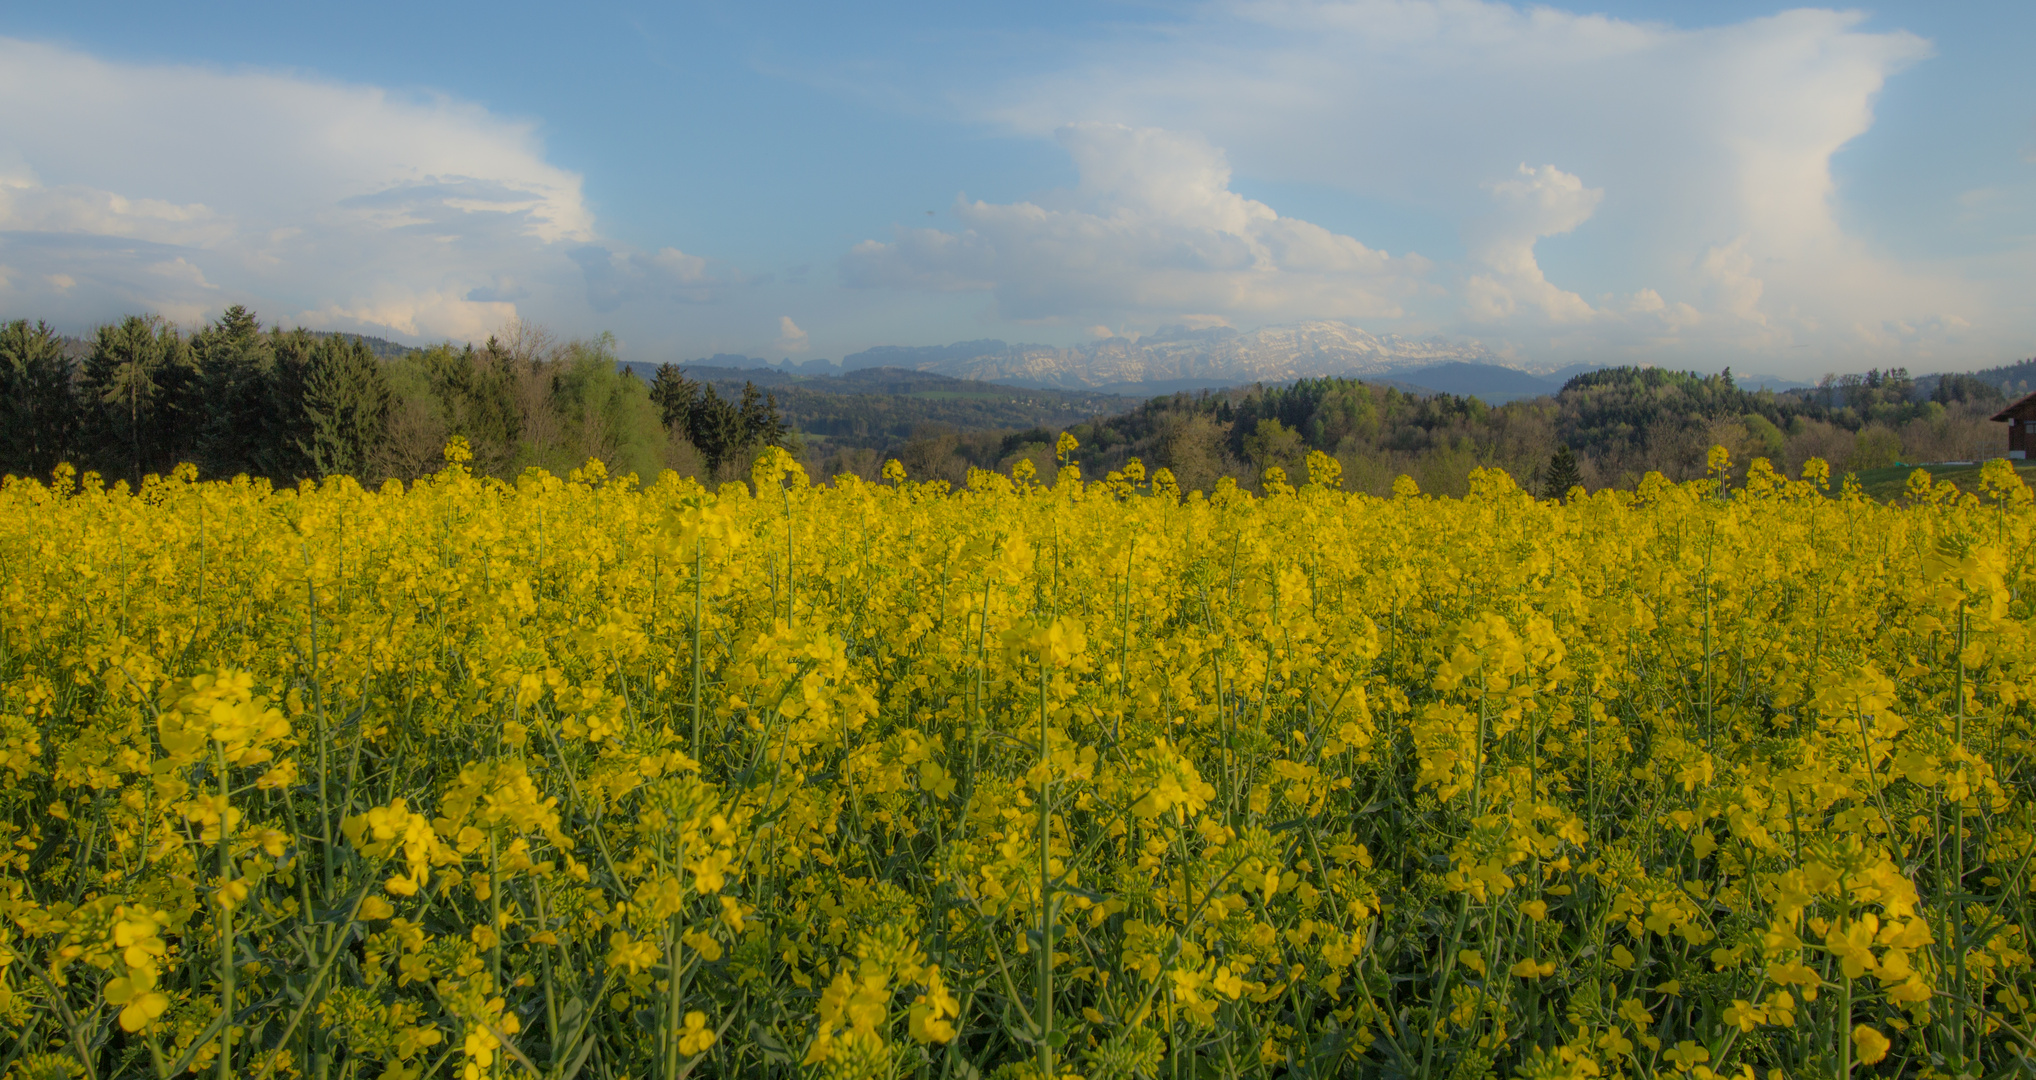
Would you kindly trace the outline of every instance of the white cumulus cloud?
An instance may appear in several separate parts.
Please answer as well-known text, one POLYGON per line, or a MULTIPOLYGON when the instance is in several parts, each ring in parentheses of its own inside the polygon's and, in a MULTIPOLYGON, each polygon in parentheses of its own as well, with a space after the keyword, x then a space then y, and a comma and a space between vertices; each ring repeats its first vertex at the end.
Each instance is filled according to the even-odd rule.
POLYGON ((809 348, 809 335, 788 314, 779 318, 780 332, 776 343, 779 348, 787 352, 803 352, 809 348))
POLYGON ((1521 164, 1516 177, 1488 185, 1499 205, 1497 211, 1469 228, 1469 256, 1480 268, 1466 281, 1465 298, 1469 316, 1478 322, 1497 322, 1513 318, 1524 304, 1532 307, 1554 323, 1585 322, 1596 314, 1584 299, 1549 282, 1535 258, 1534 245, 1542 238, 1570 232, 1588 220, 1603 197, 1603 190, 1585 187, 1580 179, 1547 164, 1537 169, 1521 164))
POLYGON ((524 278, 523 295, 576 292, 584 283, 566 251, 596 238, 578 175, 547 163, 533 128, 464 103, 268 72, 112 62, 57 46, 0 38, 0 257, 34 273, 10 299, 9 308, 75 321, 98 321, 124 310, 150 309, 189 322, 234 301, 252 302, 267 318, 420 337, 474 335, 517 313, 515 302, 500 299, 505 272, 524 278))
MULTIPOLYGON (((1930 43, 1909 32, 1868 30, 1860 11, 1801 10, 1697 29, 1486 0, 1215 0, 1158 31, 1075 48, 1069 65, 977 94, 978 114, 1018 133, 1044 135, 1071 123, 1198 130, 1248 177, 1340 188, 1380 214, 1398 208, 1459 226, 1464 262, 1434 276, 1452 295, 1407 306, 1414 317, 1395 328, 1470 332, 1507 347, 1580 359, 1731 359, 1735 347, 1801 367, 1992 357, 2036 331, 2014 289, 2027 286, 2028 271, 1996 283, 1956 261, 1903 261, 1847 229, 1832 156, 1872 126, 1875 100, 1892 78, 1931 55, 1930 43), (1547 273, 1546 239, 1568 231, 1561 273, 1547 273)), ((918 258, 898 256, 907 266, 964 266, 984 240, 926 236, 918 258)), ((1153 193, 1206 189, 1207 169, 1176 160, 1177 181, 1144 180, 1153 193)), ((1105 266, 1122 244, 1094 225, 1081 236, 1105 266)), ((951 272, 946 282, 996 280, 1001 295, 1023 291, 992 274, 951 272)), ((1054 265, 1087 266, 1084 256, 1067 253, 1054 265)), ((1340 239, 1363 249, 1365 226, 1340 239)))
POLYGON ((843 258, 843 278, 852 286, 990 292, 1007 319, 1055 320, 1102 314, 1116 319, 1214 313, 1275 317, 1397 317, 1427 268, 1423 260, 1393 256, 1311 223, 1281 216, 1271 207, 1230 190, 1230 167, 1223 151, 1191 132, 1106 123, 1072 123, 1055 133, 1079 172, 1077 188, 1024 202, 995 204, 958 198, 952 210, 959 230, 898 227, 890 241, 865 241, 843 258))

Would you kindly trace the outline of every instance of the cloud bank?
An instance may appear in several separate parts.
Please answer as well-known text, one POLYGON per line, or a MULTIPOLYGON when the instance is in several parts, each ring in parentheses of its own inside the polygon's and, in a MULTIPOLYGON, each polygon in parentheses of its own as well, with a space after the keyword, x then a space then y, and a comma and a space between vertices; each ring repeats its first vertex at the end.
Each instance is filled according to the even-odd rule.
POLYGON ((1090 121, 1062 126, 1055 134, 1080 173, 1076 189, 1013 205, 957 199, 951 213, 963 225, 959 231, 899 227, 890 241, 860 243, 842 261, 843 279, 852 286, 991 292, 1002 316, 1013 319, 1172 318, 1200 314, 1268 319, 1398 317, 1427 265, 1420 259, 1397 258, 1308 222, 1286 217, 1230 189, 1231 170, 1223 152, 1195 134, 1090 121))
POLYGON ((254 302, 270 318, 419 338, 480 336, 518 314, 517 303, 579 288, 580 276, 565 252, 597 239, 578 175, 546 162, 532 126, 443 98, 409 99, 380 90, 272 73, 113 63, 59 47, 0 38, 0 268, 0 309, 89 324, 121 311, 155 310, 188 323, 233 302, 254 302))
MULTIPOLYGON (((1278 310, 1287 300, 1383 319, 1583 358, 1706 356, 1743 351, 1786 362, 1950 359, 2025 340, 2034 328, 2002 314, 2014 305, 1970 282, 1956 265, 1907 266, 1845 227, 1832 170, 1833 155, 1872 125, 1874 99, 1890 78, 1930 55, 1929 43, 1907 32, 1867 32, 1860 13, 1809 9, 1698 30, 1475 0, 1239 0, 1200 8, 1180 25, 1099 45, 1086 61, 1013 84, 978 102, 978 115, 1017 133, 1057 134, 1076 157, 1093 208, 1073 215, 1037 206, 961 204, 966 232, 905 231, 850 256, 851 277, 864 283, 995 290, 1000 307, 1032 317, 1077 316, 1118 303, 1198 303, 1223 314, 1278 310), (1410 303, 1404 285, 1418 259, 1390 263, 1354 238, 1318 231, 1307 251, 1338 251, 1336 264, 1256 254, 1249 214, 1215 211, 1229 173, 1211 170, 1226 154, 1248 176, 1318 184, 1460 224, 1463 258, 1435 269, 1442 300, 1410 303), (1571 281, 1544 273, 1536 245, 1562 235, 1571 281), (1278 290, 1217 287, 1221 281, 1281 283, 1278 290)), ((1275 223, 1272 209, 1231 196, 1275 223)))

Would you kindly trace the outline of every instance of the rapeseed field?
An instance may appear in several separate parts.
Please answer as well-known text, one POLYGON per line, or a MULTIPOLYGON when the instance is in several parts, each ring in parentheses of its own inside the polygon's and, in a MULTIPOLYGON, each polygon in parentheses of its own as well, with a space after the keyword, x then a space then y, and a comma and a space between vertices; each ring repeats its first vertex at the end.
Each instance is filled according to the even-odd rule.
POLYGON ((816 486, 779 450, 759 458, 749 485, 611 476, 599 465, 507 483, 474 477, 456 440, 442 472, 406 488, 198 481, 188 468, 130 490, 69 473, 0 487, 0 1067, 5 1078, 778 1078, 1993 1077, 2031 1069, 2032 703, 2031 493, 2003 462, 1973 495, 1920 478, 1892 505, 1754 464, 1742 474, 1714 451, 1714 479, 1537 501, 1498 471, 1474 473, 1468 498, 1347 496, 1322 455, 1299 477, 1183 495, 1163 470, 1084 479, 1066 438, 1059 477, 976 473, 965 491, 906 478, 816 486))

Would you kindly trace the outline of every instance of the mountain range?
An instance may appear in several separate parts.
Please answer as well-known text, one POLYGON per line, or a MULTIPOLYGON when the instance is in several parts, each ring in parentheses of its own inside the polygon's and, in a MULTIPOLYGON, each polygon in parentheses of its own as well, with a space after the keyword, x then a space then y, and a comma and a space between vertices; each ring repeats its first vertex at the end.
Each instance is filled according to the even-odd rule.
POLYGON ((897 367, 975 380, 1047 388, 1145 394, 1263 382, 1276 383, 1327 375, 1381 376, 1452 363, 1515 369, 1519 367, 1477 344, 1376 335, 1340 322, 1316 321, 1244 332, 1225 327, 1205 329, 1170 328, 1136 339, 1116 337, 1074 346, 1014 345, 989 339, 932 347, 883 346, 844 357, 842 368, 897 367))
MULTIPOLYGON (((938 373, 883 367, 834 373, 837 369, 787 371, 781 368, 688 364, 684 370, 689 379, 712 386, 725 400, 738 400, 746 385, 772 394, 783 417, 812 444, 816 436, 831 446, 858 446, 881 449, 899 444, 927 425, 953 430, 1017 430, 1040 427, 1055 431, 1092 418, 1127 413, 1144 400, 1094 391, 1023 387, 952 378, 938 373)), ((623 365, 647 382, 657 377, 654 365, 632 361, 623 365)))
POLYGON ((1477 394, 1492 402, 1552 392, 1585 364, 1559 369, 1518 364, 1474 343, 1375 334, 1339 321, 1314 321, 1254 330, 1169 328, 1138 338, 1117 337, 1071 346, 1008 343, 990 338, 936 346, 879 346, 833 361, 779 362, 722 353, 687 365, 724 368, 768 368, 808 376, 885 368, 1036 389, 1146 397, 1178 391, 1291 382, 1295 379, 1335 375, 1356 376, 1414 391, 1477 394))
MULTIPOLYGON (((1572 376, 1602 365, 1533 365, 1505 357, 1475 342, 1375 334, 1339 321, 1320 320, 1242 331, 1227 327, 1204 329, 1172 327, 1138 338, 1116 337, 1070 346, 1014 344, 988 338, 935 346, 879 346, 833 361, 779 362, 721 353, 688 366, 772 369, 811 376, 880 368, 898 369, 970 381, 1032 388, 1143 397, 1182 391, 1256 384, 1276 385, 1310 377, 1352 376, 1413 391, 1476 395, 1491 404, 1556 392, 1572 376)), ((1781 389, 1809 385, 1755 374, 1736 379, 1746 389, 1781 389)))

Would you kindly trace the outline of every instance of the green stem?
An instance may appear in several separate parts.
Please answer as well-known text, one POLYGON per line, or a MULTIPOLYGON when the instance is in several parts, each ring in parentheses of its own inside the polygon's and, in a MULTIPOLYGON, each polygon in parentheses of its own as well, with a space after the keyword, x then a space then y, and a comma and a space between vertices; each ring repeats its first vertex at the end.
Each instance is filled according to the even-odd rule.
MULTIPOLYGON (((1955 878, 1949 890, 1949 903, 1955 965, 1955 1049, 1961 1067, 1966 1061, 1966 1010, 1964 1002, 1970 995, 1967 983, 1967 952, 1962 899, 1966 869, 1964 846, 1964 805, 1961 799, 1956 806, 1953 837, 1955 878)), ((1960 606, 1954 741, 1955 753, 1964 751, 1964 713, 1965 683, 1963 658, 1967 634, 1967 611, 1962 601, 1960 606)))
POLYGON ((691 750, 696 761, 702 760, 703 750, 701 743, 702 674, 701 635, 703 612, 703 586, 702 573, 704 562, 703 551, 696 540, 694 575, 694 614, 691 630, 691 750))
POLYGON ((232 881, 232 863, 230 845, 229 773, 223 748, 215 742, 214 751, 219 799, 219 838, 216 850, 219 887, 215 894, 216 921, 219 938, 220 991, 221 1043, 216 1072, 217 1080, 231 1080, 234 1033, 232 1019, 235 1006, 237 973, 234 964, 234 923, 231 904, 226 892, 232 881))
POLYGON ((1041 665, 1039 710, 1040 724, 1040 789, 1039 814, 1041 937, 1039 948, 1039 975, 1037 1015, 1039 1030, 1039 1060, 1042 1080, 1051 1080, 1055 1075, 1054 1061, 1052 980, 1054 909, 1051 897, 1050 848, 1051 822, 1051 770, 1047 704, 1048 660, 1042 656, 1041 665))

